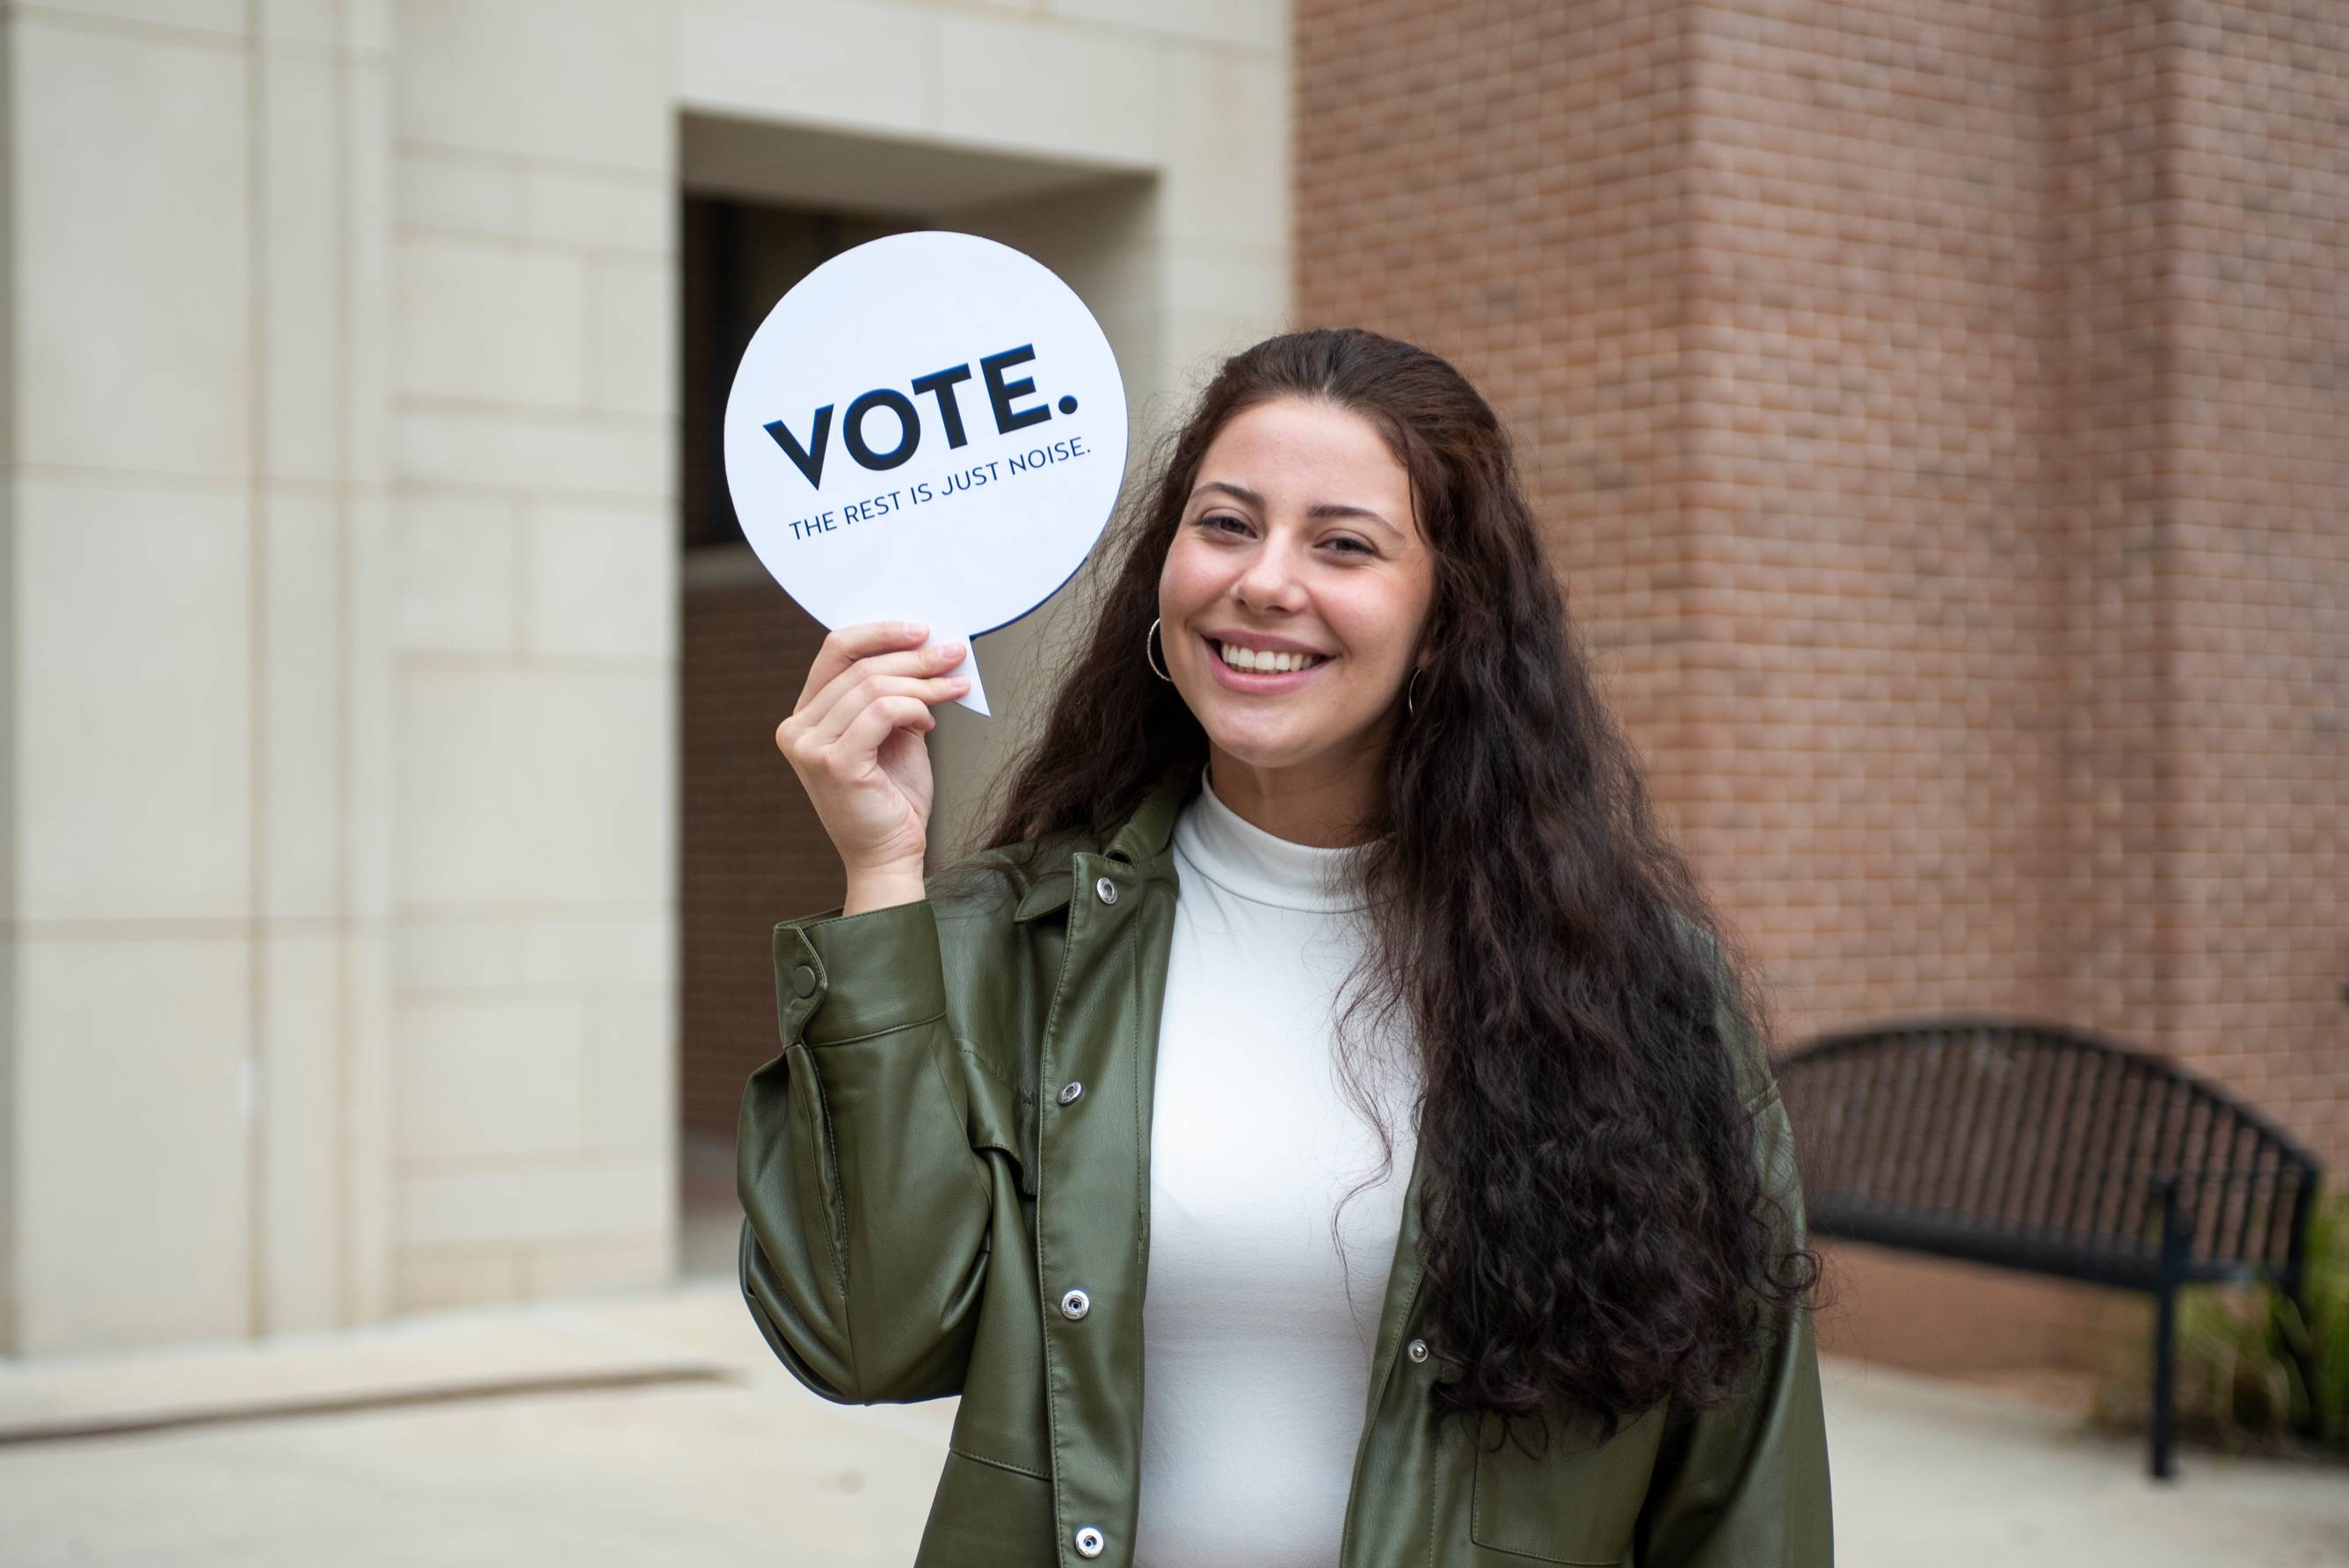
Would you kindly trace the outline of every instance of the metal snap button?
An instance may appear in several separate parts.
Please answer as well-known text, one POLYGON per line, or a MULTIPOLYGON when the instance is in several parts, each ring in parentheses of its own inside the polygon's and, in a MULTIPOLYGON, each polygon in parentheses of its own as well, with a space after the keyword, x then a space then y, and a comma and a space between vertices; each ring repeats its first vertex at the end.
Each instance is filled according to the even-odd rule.
POLYGON ((1059 1103, 1064 1106, 1073 1103, 1080 1098, 1083 1091, 1083 1086, 1081 1081, 1072 1080, 1062 1087, 1057 1097, 1059 1103))
POLYGON ((1415 1363, 1423 1363, 1429 1357, 1429 1348, 1425 1341, 1420 1338, 1414 1338, 1408 1343, 1406 1353, 1410 1360, 1415 1363))
POLYGON ((817 988, 818 977, 812 966, 802 965, 794 969, 792 979, 793 991, 801 997, 812 996, 817 988))
POLYGON ((1065 1293, 1061 1299, 1060 1307, 1064 1316, 1071 1321, 1080 1320, 1086 1316, 1090 1310, 1090 1296, 1081 1289, 1072 1288, 1065 1293))
POLYGON ((1073 1535, 1074 1546, 1080 1556, 1089 1559, 1100 1557, 1105 1547, 1105 1538, 1099 1529, 1091 1525, 1078 1527, 1073 1535))
POLYGON ((1113 904, 1117 902, 1119 892, 1117 884, 1109 877, 1103 876, 1097 880, 1096 892, 1099 898, 1105 904, 1113 904))

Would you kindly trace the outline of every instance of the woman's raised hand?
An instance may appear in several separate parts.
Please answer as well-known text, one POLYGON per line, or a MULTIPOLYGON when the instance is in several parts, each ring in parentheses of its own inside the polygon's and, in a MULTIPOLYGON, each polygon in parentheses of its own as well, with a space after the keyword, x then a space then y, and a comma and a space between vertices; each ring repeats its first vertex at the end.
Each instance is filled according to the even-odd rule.
POLYGON ((918 899, 934 782, 923 735, 937 722, 930 705, 957 697, 968 686, 968 678, 940 674, 962 661, 961 644, 924 648, 927 628, 912 623, 874 622, 833 630, 825 638, 811 667, 799 702, 776 730, 776 744, 799 778, 848 872, 851 892, 845 913, 903 898, 862 896, 878 888, 918 899))

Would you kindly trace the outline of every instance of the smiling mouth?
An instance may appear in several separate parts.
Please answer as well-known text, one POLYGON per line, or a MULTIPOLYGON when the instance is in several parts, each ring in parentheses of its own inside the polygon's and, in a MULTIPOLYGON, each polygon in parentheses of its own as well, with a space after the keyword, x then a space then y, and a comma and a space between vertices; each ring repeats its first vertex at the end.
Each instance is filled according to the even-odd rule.
POLYGON ((1206 640, 1219 660, 1228 667, 1243 673, 1260 674, 1283 674, 1310 668, 1327 661, 1329 655, 1253 650, 1238 645, 1223 643, 1211 638, 1206 640))

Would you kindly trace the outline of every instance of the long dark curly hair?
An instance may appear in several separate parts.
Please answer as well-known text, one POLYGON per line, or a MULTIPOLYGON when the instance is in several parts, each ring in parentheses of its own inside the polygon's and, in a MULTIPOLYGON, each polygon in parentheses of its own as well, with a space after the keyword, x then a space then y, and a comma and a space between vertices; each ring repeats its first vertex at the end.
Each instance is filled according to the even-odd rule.
POLYGON ((1209 443, 1235 414, 1279 397, 1315 399, 1368 417, 1407 471, 1436 572, 1423 676, 1386 753, 1375 816, 1357 831, 1373 936, 1339 1023, 1344 1075, 1393 1162, 1392 1134, 1362 1084, 1357 1022, 1407 1017, 1420 1060, 1421 1250, 1442 1377, 1433 1384, 1434 1420, 1487 1411, 1514 1437, 1524 1420, 1546 1446, 1549 1417, 1594 1417, 1604 1439, 1668 1398, 1697 1408, 1723 1404, 1765 1339, 1764 1307, 1799 1307, 1820 1269, 1757 1169, 1754 1138, 1715 1008, 1725 998, 1766 1048, 1767 1010, 1683 856, 1657 828, 1634 753, 1596 689, 1495 412, 1451 363, 1422 348, 1361 329, 1314 329, 1275 336, 1226 359, 1135 484, 1099 563, 1110 575, 1036 736, 982 802, 980 844, 1030 857, 1072 834, 1105 837, 1162 784, 1196 780, 1208 757, 1206 733, 1173 685, 1154 675, 1143 657, 1163 563, 1209 443))

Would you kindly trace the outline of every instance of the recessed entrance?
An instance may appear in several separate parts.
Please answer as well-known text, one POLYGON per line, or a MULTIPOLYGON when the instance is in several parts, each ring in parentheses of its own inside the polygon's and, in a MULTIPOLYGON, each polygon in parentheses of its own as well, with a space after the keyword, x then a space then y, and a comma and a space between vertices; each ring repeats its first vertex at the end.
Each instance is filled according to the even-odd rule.
MULTIPOLYGON (((681 1273, 732 1274, 740 1217, 734 1196, 734 1130, 744 1079, 780 1049, 769 943, 775 922, 836 905, 843 894, 840 861, 772 738, 795 701, 824 632, 769 578, 748 546, 726 489, 719 427, 739 356, 775 300, 824 260, 874 238, 917 228, 954 229, 999 239, 1049 264, 1086 299, 1126 366, 1157 323, 1148 231, 1151 182, 1134 172, 691 116, 680 125, 679 292, 681 599, 678 745, 681 1273)), ((1060 606, 1090 587, 1080 576, 1048 606, 986 641, 987 679, 996 720, 948 707, 929 739, 938 789, 934 842, 948 839, 1013 736, 1019 695, 1060 606)))

